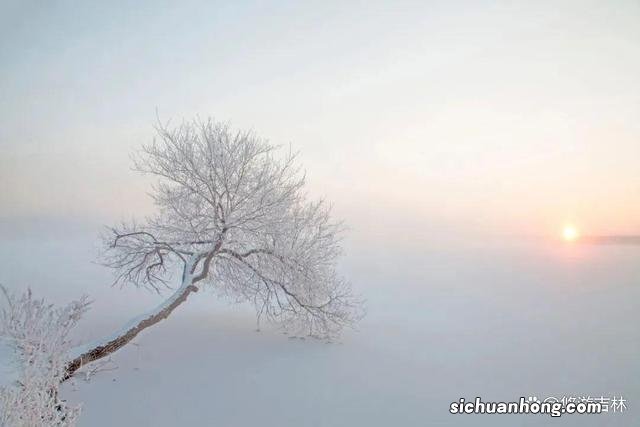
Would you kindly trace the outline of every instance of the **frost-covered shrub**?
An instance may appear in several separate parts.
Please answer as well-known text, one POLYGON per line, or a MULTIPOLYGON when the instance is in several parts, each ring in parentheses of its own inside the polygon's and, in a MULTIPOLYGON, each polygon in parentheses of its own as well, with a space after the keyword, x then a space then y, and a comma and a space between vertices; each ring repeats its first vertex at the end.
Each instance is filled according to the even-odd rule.
POLYGON ((15 373, 13 380, 7 384, 0 384, 0 427, 74 426, 80 411, 80 407, 71 407, 59 398, 58 390, 62 379, 66 373, 67 355, 70 345, 68 338, 69 333, 89 306, 89 301, 84 297, 63 307, 56 307, 40 299, 34 299, 30 290, 19 296, 13 295, 0 287, 5 297, 5 302, 0 313, 0 338, 5 347, 10 349, 15 373))

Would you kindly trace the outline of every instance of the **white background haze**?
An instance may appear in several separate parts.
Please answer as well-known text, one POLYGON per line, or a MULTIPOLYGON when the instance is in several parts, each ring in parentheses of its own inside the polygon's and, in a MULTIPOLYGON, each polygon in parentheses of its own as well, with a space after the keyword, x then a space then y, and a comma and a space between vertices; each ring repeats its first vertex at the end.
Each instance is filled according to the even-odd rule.
POLYGON ((268 327, 258 334, 251 308, 217 301, 212 291, 195 294, 167 320, 147 331, 113 357, 118 369, 100 374, 88 384, 79 379, 65 387, 65 397, 85 404, 80 426, 143 425, 304 426, 548 425, 546 416, 450 416, 449 403, 456 399, 517 400, 520 396, 623 395, 631 410, 623 415, 565 416, 552 424, 579 426, 633 426, 640 400, 640 262, 638 246, 564 244, 555 238, 567 221, 588 235, 640 234, 640 4, 634 1, 398 2, 4 2, 0 4, 0 282, 12 289, 27 287, 59 304, 86 292, 96 301, 75 338, 84 342, 108 333, 159 300, 144 290, 110 288, 110 272, 92 262, 100 225, 152 212, 148 180, 130 171, 130 153, 152 138, 155 115, 175 121, 210 115, 299 151, 313 197, 325 196, 349 227, 341 269, 367 301, 368 316, 338 343, 292 340, 268 327))

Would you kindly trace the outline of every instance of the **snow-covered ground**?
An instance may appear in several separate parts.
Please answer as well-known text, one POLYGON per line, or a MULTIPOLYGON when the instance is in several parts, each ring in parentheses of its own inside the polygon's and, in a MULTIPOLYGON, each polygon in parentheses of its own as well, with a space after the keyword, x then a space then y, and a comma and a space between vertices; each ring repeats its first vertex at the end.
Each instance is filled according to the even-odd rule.
MULTIPOLYGON (((565 246, 554 242, 505 240, 453 239, 366 237, 355 232, 351 234, 342 268, 367 301, 367 316, 355 332, 347 332, 340 342, 328 343, 289 337, 267 327, 255 332, 255 318, 249 308, 218 301, 211 291, 195 294, 167 320, 147 331, 113 357, 115 369, 100 372, 88 382, 79 377, 64 385, 64 397, 84 405, 80 426, 201 425, 238 426, 364 426, 487 425, 633 426, 639 420, 640 390, 640 246, 565 246), (449 415, 449 403, 461 397, 501 401, 517 400, 521 396, 586 396, 625 397, 629 409, 626 413, 595 416, 564 415, 560 420, 540 415, 449 415)), ((159 301, 159 297, 142 290, 109 288, 109 272, 91 262, 95 230, 87 228, 40 234, 32 227, 4 229, 0 245, 0 282, 12 288, 29 285, 38 293, 60 303, 88 292, 96 302, 79 329, 77 339, 87 341, 107 333, 159 301)))

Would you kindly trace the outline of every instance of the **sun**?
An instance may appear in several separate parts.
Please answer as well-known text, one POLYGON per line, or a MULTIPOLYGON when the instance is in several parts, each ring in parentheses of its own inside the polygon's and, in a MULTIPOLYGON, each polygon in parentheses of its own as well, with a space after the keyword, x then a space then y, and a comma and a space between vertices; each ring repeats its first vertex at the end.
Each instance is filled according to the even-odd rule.
POLYGON ((564 240, 570 242, 577 240, 579 236, 579 232, 578 231, 574 226, 570 225, 566 225, 563 229, 562 234, 564 240))

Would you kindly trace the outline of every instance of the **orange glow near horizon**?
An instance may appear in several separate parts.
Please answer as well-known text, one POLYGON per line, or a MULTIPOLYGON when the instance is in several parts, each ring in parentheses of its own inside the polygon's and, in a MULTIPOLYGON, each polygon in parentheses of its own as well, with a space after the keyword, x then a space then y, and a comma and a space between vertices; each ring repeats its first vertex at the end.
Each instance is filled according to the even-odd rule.
POLYGON ((579 237, 579 233, 575 226, 571 225, 567 225, 563 228, 562 232, 562 236, 565 241, 570 242, 576 241, 579 237))

